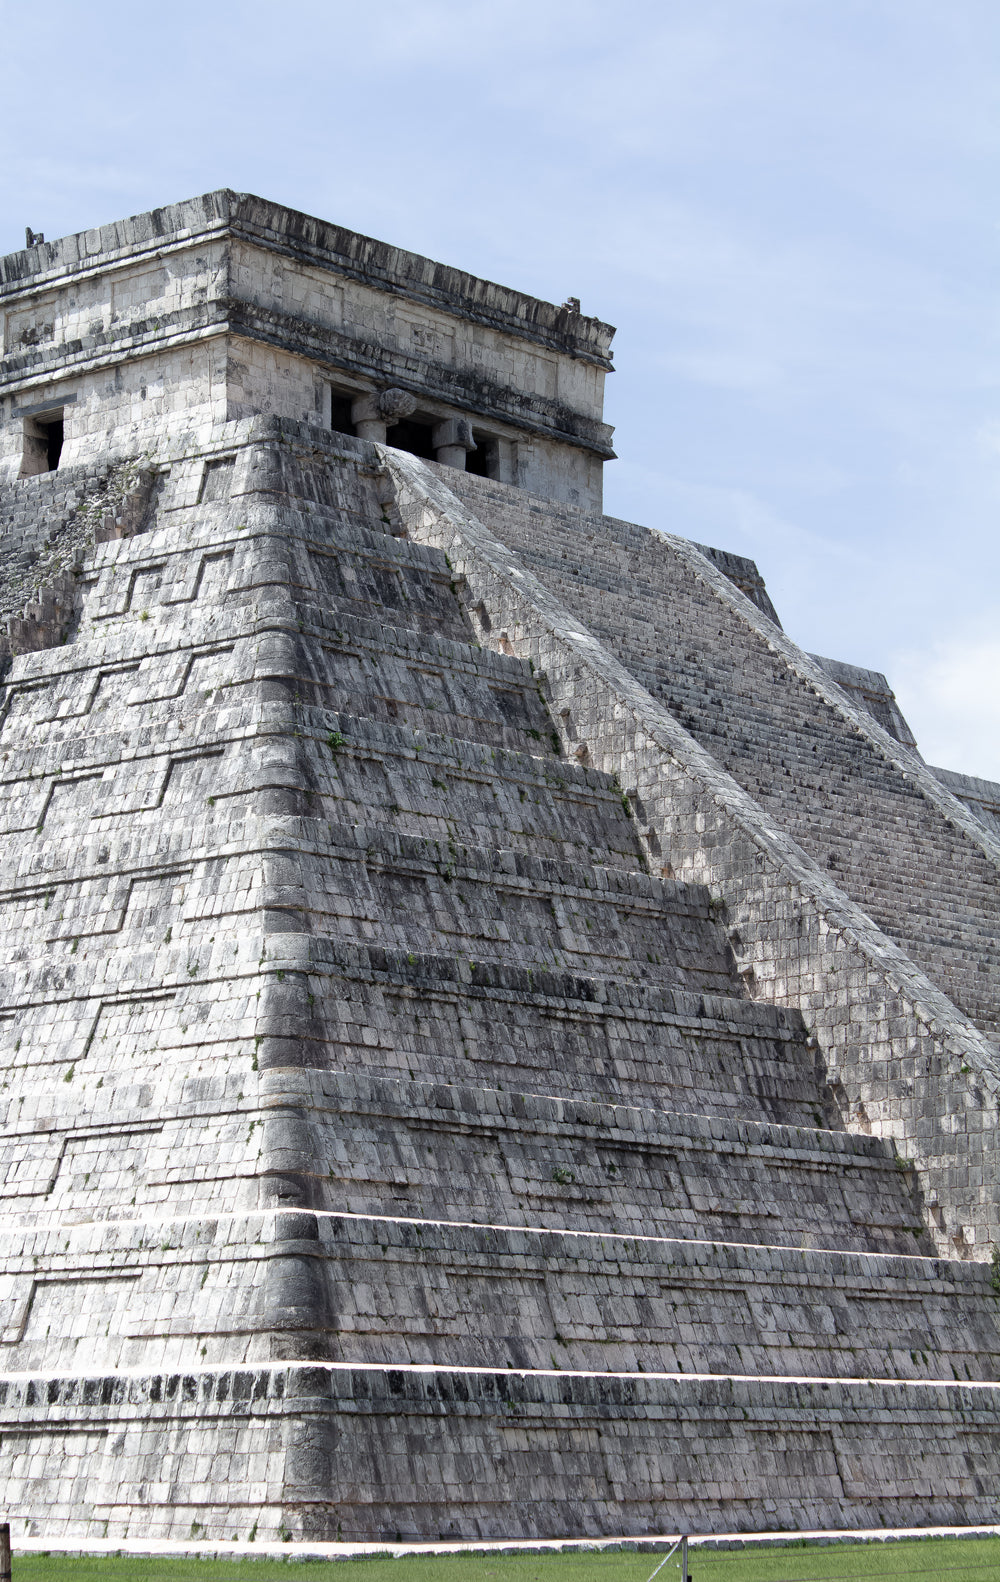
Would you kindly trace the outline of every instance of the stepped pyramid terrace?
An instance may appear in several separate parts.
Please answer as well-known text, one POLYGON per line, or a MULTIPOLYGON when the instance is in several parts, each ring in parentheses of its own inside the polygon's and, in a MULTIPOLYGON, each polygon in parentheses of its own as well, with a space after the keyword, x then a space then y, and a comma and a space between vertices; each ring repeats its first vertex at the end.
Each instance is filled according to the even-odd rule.
POLYGON ((289 1542, 521 1539, 990 1523, 1000 1520, 1000 1164, 1000 786, 926 765, 884 676, 802 651, 787 637, 751 560, 602 515, 601 471, 614 454, 602 407, 613 330, 571 301, 557 307, 248 195, 222 191, 0 259, 0 647, 2 965, 0 987, 0 1475, 13 1541, 289 1542))

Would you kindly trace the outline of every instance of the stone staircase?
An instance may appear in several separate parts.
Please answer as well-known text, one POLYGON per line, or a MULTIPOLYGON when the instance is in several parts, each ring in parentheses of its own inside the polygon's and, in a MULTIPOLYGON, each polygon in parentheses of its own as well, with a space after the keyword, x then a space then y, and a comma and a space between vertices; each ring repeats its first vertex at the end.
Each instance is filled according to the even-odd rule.
POLYGON ((713 576, 697 545, 610 518, 595 518, 474 477, 457 474, 447 484, 546 585, 749 793, 910 956, 953 1001, 994 1040, 1000 1035, 1000 843, 952 797, 945 804, 937 777, 895 740, 885 738, 865 710, 859 720, 844 718, 843 695, 813 658, 794 646, 719 574, 713 576))
POLYGON ((6 677, 0 757, 6 830, 0 1053, 2 1071, 0 1464, 16 1529, 76 1540, 94 1536, 357 1538, 527 1537, 993 1520, 996 1511, 1000 1342, 989 1265, 936 1257, 920 1174, 887 1138, 847 1130, 818 1042, 800 1011, 752 998, 714 894, 652 860, 648 824, 626 781, 579 756, 546 674, 516 653, 442 550, 414 539, 371 446, 260 420, 217 430, 210 446, 161 457, 154 516, 139 535, 93 547, 79 571, 71 641, 15 659, 6 677))

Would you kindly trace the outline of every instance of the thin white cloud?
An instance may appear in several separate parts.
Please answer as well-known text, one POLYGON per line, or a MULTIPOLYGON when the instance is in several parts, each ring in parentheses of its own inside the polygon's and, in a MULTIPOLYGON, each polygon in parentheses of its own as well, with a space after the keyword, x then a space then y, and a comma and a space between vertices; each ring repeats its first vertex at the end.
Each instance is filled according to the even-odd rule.
MULTIPOLYGON (((265 0, 245 0, 235 29, 231 8, 175 0, 169 22, 124 0, 51 0, 45 11, 44 92, 39 98, 38 23, 31 9, 5 7, 7 141, 0 176, 0 218, 6 247, 21 247, 26 223, 54 237, 224 185, 252 191, 557 302, 569 295, 620 327, 608 408, 622 461, 607 470, 608 506, 623 515, 755 556, 789 632, 807 648, 893 672, 897 655, 987 620, 1000 578, 1000 355, 995 322, 997 81, 1000 10, 995 0, 836 0, 619 0, 502 0, 488 8, 457 0, 385 0, 373 9, 343 0, 287 0, 279 28, 265 0)), ((941 671, 913 668, 915 707, 945 761, 983 772, 997 750, 934 737, 933 717, 969 695, 975 672, 949 691, 941 671)), ((1000 738, 985 702, 976 722, 1000 738)))
MULTIPOLYGON (((890 680, 902 708, 913 729, 924 759, 936 765, 1000 782, 1000 635, 984 633, 977 636, 958 636, 934 642, 927 651, 903 651, 894 656, 890 680)), ((995 630, 1000 634, 1000 609, 996 610, 995 630)))

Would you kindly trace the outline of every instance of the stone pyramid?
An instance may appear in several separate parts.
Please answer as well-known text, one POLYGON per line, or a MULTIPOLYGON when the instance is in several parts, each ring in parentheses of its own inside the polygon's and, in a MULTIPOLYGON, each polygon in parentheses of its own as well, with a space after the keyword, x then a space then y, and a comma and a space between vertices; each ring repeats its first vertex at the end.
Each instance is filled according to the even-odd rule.
POLYGON ((989 785, 960 798, 918 756, 881 678, 802 653, 782 632, 753 563, 600 515, 592 472, 606 442, 594 405, 559 406, 547 373, 504 385, 526 361, 597 364, 597 324, 237 194, 219 194, 2 261, 10 330, 5 352, 3 796, 0 1469, 15 1540, 378 1541, 992 1523, 1000 1496, 1000 1338, 996 1275, 1000 844, 989 827, 989 785), (424 325, 416 342, 372 319, 375 289, 424 325))

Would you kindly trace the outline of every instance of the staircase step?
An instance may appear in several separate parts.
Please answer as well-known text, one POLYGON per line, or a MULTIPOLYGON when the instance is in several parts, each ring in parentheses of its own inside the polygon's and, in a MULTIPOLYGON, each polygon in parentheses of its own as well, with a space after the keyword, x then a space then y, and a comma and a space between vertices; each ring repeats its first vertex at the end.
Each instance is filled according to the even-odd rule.
POLYGON ((1000 1345, 988 1267, 935 1259, 453 1223, 437 1221, 290 1211, 78 1225, 61 1221, 0 1235, 3 1276, 0 1323, 7 1369, 26 1371, 79 1362, 88 1368, 183 1367, 194 1346, 209 1363, 237 1365, 308 1356, 343 1363, 610 1373, 958 1381, 996 1379, 1000 1345), (91 1308, 106 1312, 100 1334, 95 1333, 91 1308))
POLYGON ((335 1211, 584 1230, 683 1236, 846 1250, 896 1252, 926 1251, 925 1232, 909 1174, 900 1167, 890 1146, 877 1138, 719 1117, 713 1118, 511 1092, 368 1078, 365 1074, 272 1071, 263 1080, 272 1103, 286 1114, 285 1143, 269 1152, 266 1163, 279 1201, 335 1211))
MULTIPOLYGON (((996 1510, 995 1440, 1000 1388, 994 1385, 502 1371, 291 1363, 252 1368, 189 1366, 182 1371, 15 1375, 0 1379, 0 1427, 43 1437, 49 1455, 86 1477, 88 1513, 139 1506, 146 1538, 187 1537, 205 1491, 205 1451, 224 1427, 228 1531, 249 1532, 251 1518, 276 1529, 281 1518, 310 1536, 334 1509, 341 1540, 538 1539, 645 1536, 679 1529, 710 1532, 879 1528, 888 1500, 899 1526, 992 1524, 996 1510), (169 1482, 152 1478, 168 1435, 172 1447, 169 1482), (96 1450, 125 1433, 128 1457, 97 1455, 96 1450)), ((48 1502, 45 1537, 55 1542, 76 1534, 72 1506, 48 1502)), ((35 1493, 29 1469, 7 1480, 8 1501, 23 1506, 35 1493)))

